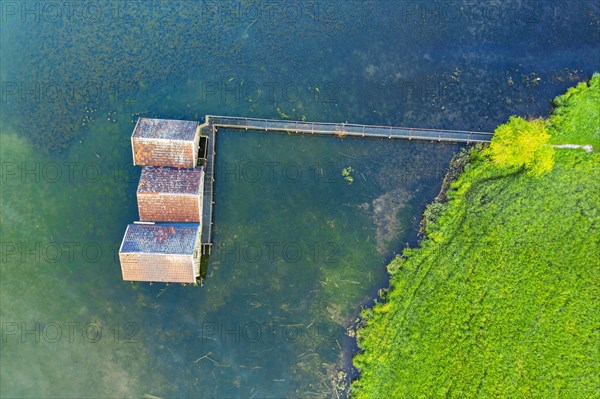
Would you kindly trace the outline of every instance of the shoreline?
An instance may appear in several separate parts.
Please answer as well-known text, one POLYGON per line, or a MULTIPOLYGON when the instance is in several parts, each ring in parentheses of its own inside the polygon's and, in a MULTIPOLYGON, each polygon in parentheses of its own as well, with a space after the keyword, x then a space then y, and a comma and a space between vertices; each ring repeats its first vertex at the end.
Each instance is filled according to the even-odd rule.
MULTIPOLYGON (((427 207, 423 214, 419 231, 421 238, 417 246, 406 250, 388 264, 390 282, 372 307, 364 310, 356 328, 357 344, 361 350, 354 355, 354 365, 358 372, 358 378, 352 381, 352 398, 374 398, 392 389, 398 397, 416 393, 413 381, 407 378, 413 368, 420 370, 428 363, 430 371, 419 377, 430 384, 434 382, 426 376, 447 373, 449 368, 438 366, 452 360, 458 354, 451 352, 445 356, 433 354, 422 348, 440 345, 438 334, 463 334, 451 327, 439 328, 461 314, 454 311, 446 316, 430 314, 431 310, 422 303, 431 303, 420 292, 430 292, 422 286, 444 287, 450 280, 434 282, 437 274, 460 275, 464 268, 482 268, 481 263, 493 267, 495 256, 511 257, 529 249, 529 242, 536 243, 530 234, 520 239, 518 232, 497 221, 513 217, 515 212, 521 212, 524 218, 538 218, 542 216, 535 208, 552 200, 558 209, 571 208, 560 203, 574 196, 569 185, 562 187, 562 182, 576 172, 572 165, 583 163, 588 168, 595 169, 593 158, 597 158, 591 144, 549 144, 554 148, 581 149, 585 151, 557 153, 557 170, 548 177, 543 177, 546 188, 541 189, 535 177, 526 176, 520 168, 502 172, 487 160, 481 145, 460 151, 452 159, 438 195, 427 207), (504 217, 513 204, 502 202, 501 198, 506 191, 515 191, 506 198, 523 198, 526 204, 504 217), (411 327, 415 317, 427 326, 432 318, 439 321, 429 331, 411 327), (465 226, 476 231, 490 231, 484 235, 475 234, 472 238, 463 238, 459 232, 465 230, 465 226), (470 259, 478 253, 486 254, 493 261, 480 260, 475 267, 470 259), (424 360, 414 363, 411 356, 398 357, 408 348, 424 360), (462 266, 458 270, 434 259, 444 259, 462 266), (415 340, 406 335, 409 330, 422 338, 415 340), (528 192, 546 190, 532 198, 528 192), (491 234, 500 236, 492 242, 486 238, 491 234), (381 375, 396 376, 391 383, 381 375), (527 241, 510 244, 509 238, 514 239, 527 241), (558 180, 553 184, 551 176, 558 173, 558 180), (438 359, 429 364, 427 359, 438 359)), ((588 111, 588 119, 594 120, 600 75, 596 74, 587 82, 583 82, 555 100, 555 107, 547 118, 552 129, 559 129, 564 121, 555 115, 573 115, 570 120, 587 126, 581 115, 588 111), (585 95, 593 99, 590 109, 584 108, 590 104, 577 98, 585 95)), ((562 240, 565 233, 560 233, 565 224, 559 219, 547 234, 537 220, 523 227, 529 231, 534 227, 535 237, 546 240, 537 245, 547 251, 549 259, 553 259, 553 233, 562 240)), ((478 295, 484 292, 483 301, 487 297, 489 288, 474 288, 460 283, 451 287, 478 295)), ((490 334, 489 347, 493 354, 504 339, 490 334)), ((471 384, 459 373, 446 376, 455 383, 471 384)), ((498 319, 488 329, 492 330, 506 321, 493 312, 487 318, 498 319)), ((515 312, 533 306, 528 302, 514 304, 515 312)), ((439 301, 429 304, 436 307, 446 297, 433 291, 439 301)), ((565 266, 582 263, 568 258, 565 266)), ((499 373, 496 384, 502 385, 503 377, 499 373)), ((501 278, 493 284, 510 284, 501 278)), ((584 188, 593 191, 593 183, 588 183, 584 188)), ((451 343, 440 346, 439 351, 444 351, 451 343)), ((544 253, 538 247, 533 254, 544 253)), ((538 267, 550 267, 543 261, 538 267)), ((576 314, 571 316, 576 319, 583 316, 576 314)), ((462 397, 476 397, 472 393, 462 397)), ((498 263, 507 262, 498 257, 498 263)), ((524 258, 524 267, 530 261, 524 258)), ((499 356, 495 363, 502 364, 499 356)), ((583 209, 593 205, 585 203, 583 209)), ((509 340, 507 346, 516 345, 509 340)), ((585 174, 580 178, 588 181, 585 174)), ((587 256, 578 252, 576 256, 587 256)), ((580 211, 573 209, 574 215, 580 211)), ((457 305, 449 305, 452 310, 457 305)), ((535 311, 548 311, 544 308, 535 311)))

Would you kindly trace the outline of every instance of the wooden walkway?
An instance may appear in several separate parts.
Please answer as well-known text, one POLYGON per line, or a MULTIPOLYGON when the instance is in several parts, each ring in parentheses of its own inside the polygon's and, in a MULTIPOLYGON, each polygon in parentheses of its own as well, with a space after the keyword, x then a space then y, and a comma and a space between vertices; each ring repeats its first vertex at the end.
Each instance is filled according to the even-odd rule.
POLYGON ((251 118, 206 115, 206 123, 215 127, 219 127, 251 130, 274 131, 293 133, 305 133, 336 136, 341 137, 349 136, 354 137, 367 137, 397 139, 407 139, 472 143, 481 142, 490 142, 493 133, 469 131, 409 128, 401 127, 336 123, 295 121, 251 118))
POLYGON ((211 250, 212 240, 213 211, 214 201, 215 164, 216 154, 216 132, 213 126, 207 123, 200 125, 202 135, 208 137, 207 147, 206 164, 204 170, 204 183, 202 221, 202 228, 201 237, 203 254, 210 254, 211 250))
POLYGON ((339 137, 356 137, 419 140, 460 143, 486 143, 491 141, 494 133, 471 131, 410 128, 401 127, 336 123, 295 121, 223 116, 206 115, 205 124, 201 125, 202 135, 209 137, 208 141, 207 160, 205 171, 203 206, 202 233, 203 253, 211 254, 212 236, 214 196, 216 145, 216 133, 218 127, 259 131, 327 135, 339 137))

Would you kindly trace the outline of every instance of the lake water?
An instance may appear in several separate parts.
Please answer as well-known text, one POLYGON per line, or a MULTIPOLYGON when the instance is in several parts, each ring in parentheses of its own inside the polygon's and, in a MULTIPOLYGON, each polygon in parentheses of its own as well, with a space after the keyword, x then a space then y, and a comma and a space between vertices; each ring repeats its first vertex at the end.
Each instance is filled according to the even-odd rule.
POLYGON ((6 397, 181 397, 226 398, 336 397, 345 395, 355 343, 349 333, 362 306, 369 306, 387 283, 385 264, 407 245, 415 245, 421 212, 438 192, 449 160, 462 146, 440 143, 302 136, 220 129, 218 136, 214 249, 207 263, 204 287, 122 282, 116 252, 127 223, 137 219, 135 195, 140 169, 131 165, 130 135, 137 116, 196 119, 212 114, 490 131, 510 115, 541 116, 551 109, 550 99, 600 69, 600 8, 595 1, 561 2, 432 2, 377 1, 354 2, 80 2, 1 2, 1 192, 0 315, 2 324, 0 394, 6 397), (348 170, 353 181, 346 180, 342 170, 348 170))

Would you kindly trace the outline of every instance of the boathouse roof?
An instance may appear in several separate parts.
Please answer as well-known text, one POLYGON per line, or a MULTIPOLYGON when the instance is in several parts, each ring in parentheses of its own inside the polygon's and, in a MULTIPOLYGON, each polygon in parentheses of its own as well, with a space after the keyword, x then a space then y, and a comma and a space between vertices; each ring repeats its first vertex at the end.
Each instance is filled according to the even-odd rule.
POLYGON ((192 255, 196 247, 200 226, 198 223, 162 223, 158 224, 129 224, 126 230, 120 250, 121 253, 143 253, 192 255))
POLYGON ((133 138, 158 139, 186 141, 194 141, 198 125, 197 121, 172 120, 167 119, 139 118, 136 126, 132 135, 133 138))
POLYGON ((178 194, 186 194, 201 195, 204 170, 201 166, 193 169, 164 167, 143 167, 137 191, 139 193, 155 193, 178 194))

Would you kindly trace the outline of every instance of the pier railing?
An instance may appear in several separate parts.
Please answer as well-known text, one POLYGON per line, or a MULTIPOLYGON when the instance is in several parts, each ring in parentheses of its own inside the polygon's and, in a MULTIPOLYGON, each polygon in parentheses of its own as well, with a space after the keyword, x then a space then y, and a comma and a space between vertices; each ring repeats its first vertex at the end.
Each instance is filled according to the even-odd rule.
POLYGON ((216 147, 216 142, 215 129, 211 126, 207 124, 204 124, 199 127, 203 136, 208 136, 206 162, 204 170, 204 183, 203 200, 202 223, 202 234, 201 232, 203 252, 210 254, 212 241, 213 214, 214 196, 215 169, 216 147))
POLYGON ((480 142, 489 142, 494 134, 486 132, 453 130, 431 129, 411 128, 388 126, 368 125, 341 123, 295 121, 224 116, 206 115, 206 122, 215 127, 219 127, 252 130, 275 131, 293 133, 302 133, 326 135, 332 135, 340 137, 369 137, 395 139, 393 138, 424 140, 430 140, 473 143, 480 142))
POLYGON ((202 239, 204 251, 210 253, 212 238, 215 171, 216 145, 216 128, 220 127, 227 128, 248 130, 327 135, 341 137, 362 137, 436 141, 473 143, 484 142, 490 142, 494 134, 486 132, 453 130, 411 128, 388 126, 368 125, 341 123, 315 122, 283 120, 207 115, 205 124, 201 125, 202 134, 208 136, 207 162, 205 168, 203 207, 202 239))

